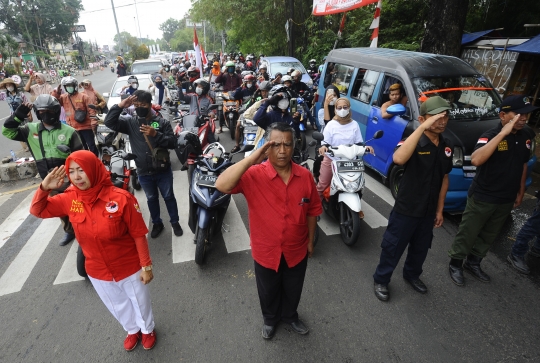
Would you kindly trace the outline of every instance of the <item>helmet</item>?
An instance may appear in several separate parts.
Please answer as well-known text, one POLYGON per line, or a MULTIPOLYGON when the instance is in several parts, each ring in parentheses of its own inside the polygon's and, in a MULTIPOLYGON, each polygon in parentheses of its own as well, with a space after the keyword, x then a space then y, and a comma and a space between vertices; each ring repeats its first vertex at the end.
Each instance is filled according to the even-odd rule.
POLYGON ((192 78, 196 77, 200 77, 200 70, 199 68, 195 66, 190 66, 187 72, 189 77, 192 78), (195 73, 197 74, 192 77, 192 75, 193 73, 195 73))
POLYGON ((184 66, 187 70, 188 69, 191 67, 191 63, 188 61, 187 60, 184 64, 184 66))
POLYGON ((255 76, 253 74, 249 73, 250 74, 246 74, 243 78, 243 81, 246 82, 254 82, 255 80, 255 76))
POLYGON ((190 154, 196 154, 197 156, 202 154, 202 147, 198 136, 191 132, 183 131, 178 135, 177 144, 179 159, 182 164, 185 164, 190 154))
POLYGON ((36 99, 33 104, 33 108, 38 119, 41 121, 41 114, 37 111, 44 110, 48 110, 53 111, 55 118, 59 121, 61 110, 60 104, 56 98, 49 94, 40 94, 36 99))
POLYGON ((127 81, 127 83, 131 85, 133 83, 138 83, 138 81, 137 77, 132 75, 132 76, 129 77, 127 81))
POLYGON ((315 59, 311 59, 309 62, 310 64, 313 63, 314 63, 315 65, 316 61, 315 59))
POLYGON ((271 82, 267 81, 264 81, 260 83, 259 88, 260 90, 264 90, 269 91, 272 89, 272 86, 271 82))
POLYGON ((227 62, 226 62, 225 66, 228 67, 235 67, 235 63, 233 61, 229 61, 227 62))
POLYGON ((297 80, 300 80, 302 76, 302 72, 298 70, 296 70, 290 74, 293 79, 297 78, 297 80))
POLYGON ((284 83, 287 81, 293 82, 292 81, 292 77, 288 75, 286 75, 282 77, 281 81, 284 83))
POLYGON ((291 75, 295 70, 294 68, 289 68, 287 72, 287 74, 291 75))
POLYGON ((263 56, 265 55, 261 53, 259 56, 259 58, 265 57, 263 56))
POLYGON ((78 85, 78 81, 73 77, 69 76, 62 78, 61 83, 62 86, 73 85, 77 90, 78 85))
POLYGON ((267 69, 267 65, 266 64, 262 64, 259 66, 259 70, 263 69, 267 69))
POLYGON ((253 64, 249 59, 246 64, 247 67, 249 68, 253 67, 253 64))
POLYGON ((269 92, 269 97, 272 97, 277 94, 282 93, 286 94, 288 98, 291 98, 291 95, 289 91, 285 86, 281 85, 277 85, 273 87, 272 87, 270 91, 269 92))
POLYGON ((238 55, 239 56, 241 57, 243 55, 242 52, 239 52, 238 55))
POLYGON ((203 95, 207 94, 210 88, 210 83, 206 80, 204 78, 200 78, 193 82, 194 87, 196 87, 199 85, 203 87, 203 95))

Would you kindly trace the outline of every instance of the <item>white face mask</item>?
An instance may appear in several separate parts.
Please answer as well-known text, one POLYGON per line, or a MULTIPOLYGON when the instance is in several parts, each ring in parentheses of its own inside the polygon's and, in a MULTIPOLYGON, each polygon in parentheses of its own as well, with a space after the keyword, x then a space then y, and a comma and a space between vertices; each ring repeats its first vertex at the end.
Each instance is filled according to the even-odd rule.
POLYGON ((6 86, 6 87, 9 92, 13 92, 15 88, 14 86, 8 85, 10 86, 6 86))
POLYGON ((247 88, 251 88, 252 87, 252 83, 247 83, 246 86, 247 88))
POLYGON ((197 87, 195 91, 198 95, 201 95, 203 93, 203 89, 198 87, 197 87))
POLYGON ((282 110, 286 110, 289 106, 289 101, 287 99, 283 99, 278 102, 278 108, 280 108, 282 110))
POLYGON ((335 111, 338 116, 342 118, 346 117, 349 114, 350 110, 348 109, 340 109, 335 111))
POLYGON ((136 83, 132 83, 131 86, 133 89, 138 89, 138 84, 136 83))
POLYGON ((66 87, 66 91, 70 94, 74 93, 74 87, 68 86, 66 87))

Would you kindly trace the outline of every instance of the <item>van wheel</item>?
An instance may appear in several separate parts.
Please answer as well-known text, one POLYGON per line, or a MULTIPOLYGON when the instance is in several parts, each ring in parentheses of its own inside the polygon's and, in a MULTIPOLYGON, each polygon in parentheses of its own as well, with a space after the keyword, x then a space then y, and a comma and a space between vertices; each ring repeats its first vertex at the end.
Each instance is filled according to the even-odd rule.
POLYGON ((389 183, 389 187, 393 196, 396 200, 400 182, 404 172, 404 170, 403 166, 395 165, 392 169, 390 174, 389 183))

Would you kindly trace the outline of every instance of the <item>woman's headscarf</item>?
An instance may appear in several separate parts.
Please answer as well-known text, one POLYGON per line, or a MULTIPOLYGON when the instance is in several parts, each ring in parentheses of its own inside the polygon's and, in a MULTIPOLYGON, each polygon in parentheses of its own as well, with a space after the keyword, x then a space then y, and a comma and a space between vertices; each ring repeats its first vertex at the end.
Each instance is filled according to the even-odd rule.
POLYGON ((93 203, 97 198, 99 194, 104 187, 113 186, 109 173, 101 161, 91 152, 87 150, 79 150, 70 154, 66 160, 65 166, 68 177, 69 177, 69 166, 71 161, 76 162, 83 170, 88 177, 91 185, 87 190, 80 190, 75 186, 71 186, 72 190, 76 190, 78 196, 84 204, 88 205, 93 203))
MULTIPOLYGON (((323 103, 325 99, 326 100, 328 90, 331 89, 335 90, 334 91, 334 95, 338 98, 340 97, 340 93, 337 87, 333 86, 334 85, 330 85, 326 88, 324 97, 323 99, 323 103)), ((335 114, 335 102, 334 105, 328 105, 329 114, 330 116, 330 120, 332 120, 334 118, 335 114)))
POLYGON ((211 71, 213 75, 218 76, 221 74, 220 68, 220 64, 219 62, 215 62, 214 61, 213 66, 211 71))
POLYGON ((337 106, 338 102, 340 102, 344 101, 349 108, 349 112, 347 116, 345 117, 341 117, 336 114, 335 115, 332 120, 336 120, 340 122, 341 123, 346 123, 352 121, 351 108, 350 101, 345 97, 341 97, 337 99, 335 103, 335 106, 337 106))
POLYGON ((154 79, 155 85, 156 87, 159 91, 158 104, 161 105, 163 101, 164 90, 163 79, 161 75, 156 75, 154 79), (162 81, 159 83, 155 82, 158 78, 162 81))

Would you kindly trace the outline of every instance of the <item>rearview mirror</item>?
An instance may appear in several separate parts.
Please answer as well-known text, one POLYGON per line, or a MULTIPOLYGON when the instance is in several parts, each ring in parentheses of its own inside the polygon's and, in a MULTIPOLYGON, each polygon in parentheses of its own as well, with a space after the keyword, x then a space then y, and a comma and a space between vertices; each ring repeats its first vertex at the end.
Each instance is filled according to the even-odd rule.
POLYGON ((373 136, 373 139, 377 139, 381 138, 384 134, 383 130, 379 130, 375 132, 373 136))
POLYGON ((386 111, 389 114, 393 116, 400 116, 405 114, 406 112, 406 107, 401 104, 396 104, 388 107, 386 111))
POLYGON ((322 133, 318 132, 313 132, 312 137, 315 140, 319 141, 323 141, 324 139, 324 135, 322 133))
POLYGON ((241 150, 236 153, 248 152, 254 149, 255 145, 244 145, 241 149, 241 150))
POLYGON ((57 149, 62 152, 65 153, 70 154, 71 152, 71 150, 69 146, 65 145, 57 145, 57 149))
POLYGON ((316 145, 317 144, 315 140, 311 140, 308 144, 309 147, 312 147, 316 145))

